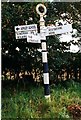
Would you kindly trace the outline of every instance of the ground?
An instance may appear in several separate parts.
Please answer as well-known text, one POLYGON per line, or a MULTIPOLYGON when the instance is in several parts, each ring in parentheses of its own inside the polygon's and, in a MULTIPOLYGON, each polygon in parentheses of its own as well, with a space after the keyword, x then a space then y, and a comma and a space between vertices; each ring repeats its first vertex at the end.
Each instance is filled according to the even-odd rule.
POLYGON ((43 86, 39 85, 27 85, 25 89, 24 89, 22 85, 21 86, 15 85, 14 87, 14 84, 10 85, 9 84, 4 87, 3 85, 2 88, 2 115, 2 120, 9 119, 17 119, 17 118, 25 120, 27 118, 59 118, 61 120, 63 118, 71 118, 76 119, 76 116, 80 118, 81 116, 80 112, 81 104, 81 83, 75 82, 71 80, 72 81, 67 82, 67 87, 62 86, 62 84, 54 85, 56 84, 51 85, 50 88, 50 92, 51 98, 50 96, 50 101, 46 100, 44 96, 44 91, 43 86), (78 106, 77 109, 73 108, 73 106, 78 106), (79 113, 78 115, 78 111, 79 109, 79 113))

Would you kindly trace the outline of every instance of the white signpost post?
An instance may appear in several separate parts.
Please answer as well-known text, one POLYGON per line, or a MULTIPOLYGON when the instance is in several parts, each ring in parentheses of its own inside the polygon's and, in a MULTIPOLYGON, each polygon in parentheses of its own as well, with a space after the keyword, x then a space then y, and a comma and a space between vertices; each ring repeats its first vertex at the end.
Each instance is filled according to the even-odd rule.
POLYGON ((42 4, 38 4, 36 7, 36 10, 37 12, 40 16, 40 33, 37 32, 37 24, 26 25, 16 26, 15 27, 15 33, 16 39, 27 39, 27 42, 34 43, 41 43, 42 49, 42 56, 43 68, 43 72, 44 88, 44 93, 46 98, 50 98, 50 94, 49 79, 48 66, 47 55, 46 40, 46 36, 49 36, 58 34, 62 34, 70 32, 72 32, 72 25, 68 23, 69 24, 58 26, 53 26, 55 25, 49 26, 45 26, 45 22, 43 18, 43 17, 46 13, 47 11, 46 7, 42 4), (39 11, 39 7, 42 7, 44 10, 42 13, 39 11))

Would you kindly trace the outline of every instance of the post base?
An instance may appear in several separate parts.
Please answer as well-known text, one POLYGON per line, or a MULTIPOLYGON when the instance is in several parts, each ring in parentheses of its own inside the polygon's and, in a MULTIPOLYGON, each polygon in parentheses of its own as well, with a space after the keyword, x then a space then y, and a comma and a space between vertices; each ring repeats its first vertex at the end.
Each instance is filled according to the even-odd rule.
POLYGON ((50 95, 45 95, 46 100, 47 99, 50 98, 50 95))
POLYGON ((45 95, 45 98, 48 103, 51 102, 50 95, 45 95))

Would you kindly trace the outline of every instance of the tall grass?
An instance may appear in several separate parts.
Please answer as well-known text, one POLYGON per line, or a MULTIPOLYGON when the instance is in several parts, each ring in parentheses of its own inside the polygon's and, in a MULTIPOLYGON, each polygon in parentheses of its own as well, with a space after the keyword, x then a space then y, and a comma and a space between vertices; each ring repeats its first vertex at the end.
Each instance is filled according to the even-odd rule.
POLYGON ((50 87, 51 91, 51 101, 49 102, 48 103, 44 97, 43 88, 42 86, 36 87, 38 86, 30 86, 28 85, 26 90, 19 89, 19 90, 16 88, 3 88, 2 91, 2 119, 4 120, 6 118, 16 119, 18 118, 24 120, 22 119, 31 118, 59 118, 60 120, 64 118, 69 118, 69 120, 72 116, 69 113, 67 109, 68 106, 73 104, 77 104, 81 105, 81 84, 73 81, 69 81, 71 82, 67 82, 67 88, 64 87, 60 84, 56 86, 57 85, 53 85, 50 87))

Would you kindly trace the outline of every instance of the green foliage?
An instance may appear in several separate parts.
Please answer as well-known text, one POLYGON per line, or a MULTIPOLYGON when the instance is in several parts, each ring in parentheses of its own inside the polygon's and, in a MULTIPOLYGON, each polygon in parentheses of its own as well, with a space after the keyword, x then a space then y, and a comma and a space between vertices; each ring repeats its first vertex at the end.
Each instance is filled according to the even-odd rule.
MULTIPOLYGON (((19 62, 20 60, 20 64, 23 60, 26 61, 25 65, 29 60, 30 57, 30 61, 29 66, 31 62, 33 65, 34 61, 36 63, 35 59, 36 55, 34 54, 37 54, 38 58, 39 59, 40 59, 39 55, 41 54, 37 53, 37 47, 38 49, 40 45, 36 44, 33 44, 33 45, 26 42, 26 38, 25 40, 16 40, 15 38, 15 34, 14 27, 18 25, 24 25, 27 20, 27 24, 30 24, 37 23, 38 19, 37 17, 35 8, 37 3, 26 3, 28 4, 22 3, 2 3, 2 49, 3 61, 5 58, 3 57, 9 58, 14 60, 14 58, 16 62, 19 62), (19 47, 20 51, 16 51, 16 47, 19 47), (31 16, 33 20, 31 21, 30 21, 29 17, 30 19, 31 16), (5 53, 6 49, 8 52, 8 54, 5 53)), ((6 65, 5 69, 7 67, 6 65)), ((32 64, 31 67, 32 69, 32 64)), ((5 64, 4 62, 3 64, 5 64)), ((35 67, 35 64, 34 65, 35 67)))
MULTIPOLYGON (((39 21, 40 17, 39 16, 36 12, 36 5, 39 3, 35 2, 31 2, 23 3, 25 2, 13 3, 4 3, 6 2, 2 3, 2 60, 2 69, 5 70, 6 68, 11 69, 15 69, 15 71, 22 69, 21 67, 23 66, 23 69, 26 70, 30 71, 33 69, 37 69, 41 71, 42 74, 42 66, 41 53, 37 51, 38 48, 42 48, 40 44, 35 44, 29 43, 28 44, 26 39, 18 40, 15 39, 15 35, 14 26, 21 25, 30 24, 34 24, 34 23, 38 25, 38 31, 39 29, 39 21), (16 47, 19 47, 20 51, 18 51, 17 52, 16 47), (32 16, 32 20, 30 19, 32 16), (5 52, 8 51, 8 53, 5 52), (17 63, 19 64, 16 64, 17 63)), ((58 36, 49 36, 51 37, 47 37, 48 59, 49 65, 50 78, 51 80, 56 79, 55 77, 57 72, 63 67, 61 66, 68 66, 72 63, 71 61, 73 58, 74 55, 76 58, 76 55, 69 53, 63 52, 66 50, 67 50, 70 45, 71 44, 66 42, 60 43, 59 40, 58 36)), ((70 14, 70 18, 72 15, 73 23, 73 28, 77 28, 80 33, 80 18, 77 17, 80 16, 81 12, 81 2, 76 3, 58 2, 47 2, 43 3, 47 8, 46 18, 44 15, 45 22, 46 20, 46 25, 51 24, 55 24, 54 20, 60 19, 60 14, 64 12, 70 14)), ((79 58, 80 58, 80 54, 77 53, 78 57, 78 61, 80 61, 79 58)), ((79 65, 80 67, 80 64, 79 65)))
POLYGON ((7 118, 15 119, 20 118, 18 119, 35 118, 60 118, 58 119, 69 118, 69 120, 72 116, 69 113, 67 107, 73 104, 80 105, 81 105, 81 93, 80 95, 81 88, 81 84, 73 81, 69 81, 71 82, 67 82, 67 89, 65 89, 60 83, 58 86, 52 85, 51 88, 51 95, 50 102, 49 102, 44 98, 43 93, 43 87, 39 86, 41 87, 27 86, 27 87, 26 91, 22 91, 22 89, 18 90, 16 87, 14 91, 13 88, 10 92, 9 87, 8 85, 8 88, 3 88, 2 97, 2 119, 7 118))
MULTIPOLYGON (((52 85, 51 88, 51 102, 49 103, 44 99, 43 92, 43 87, 41 87, 27 86, 27 90, 23 92, 22 87, 19 91, 18 88, 13 87, 11 88, 3 88, 2 91, 2 119, 17 118, 21 119, 28 118, 60 118, 58 119, 67 118, 71 118, 71 117, 67 109, 68 106, 72 104, 77 104, 81 105, 81 92, 80 94, 81 88, 81 84, 71 81, 67 83, 67 89, 65 89, 60 83, 58 86, 52 85)), ((25 41, 27 40, 16 40, 15 37, 14 26, 20 25, 29 24, 34 24, 32 23, 38 24, 38 28, 39 26, 39 16, 36 12, 35 8, 38 3, 34 2, 32 3, 30 2, 24 3, 20 2, 22 3, 2 3, 2 59, 3 57, 2 64, 3 69, 8 68, 8 67, 12 69, 12 68, 21 69, 20 66, 22 65, 24 66, 23 70, 24 69, 31 71, 32 68, 37 69, 42 71, 41 55, 42 54, 36 50, 41 47, 41 45, 37 44, 30 44, 25 41), (17 47, 21 48, 19 52, 14 49, 17 47), (33 20, 28 19, 32 16, 33 20), (6 50, 8 50, 8 53, 6 53, 6 50), (9 64, 10 66, 6 65, 9 64), (14 65, 13 63, 14 60, 14 65)), ((81 54, 75 53, 77 54, 73 54, 64 52, 70 44, 64 43, 60 43, 58 37, 59 36, 50 36, 52 37, 47 37, 48 59, 49 65, 50 79, 53 80, 55 79, 55 74, 62 68, 66 66, 67 67, 71 67, 71 63, 76 63, 79 68, 81 68, 80 61, 81 63, 81 54), (76 59, 75 62, 73 62, 73 57, 77 58, 76 59)), ((47 12, 47 17, 45 18, 46 22, 46 25, 53 23, 54 25, 54 20, 56 20, 60 18, 60 14, 64 12, 69 12, 71 15, 73 19, 74 25, 73 23, 73 28, 77 28, 80 33, 80 27, 78 23, 79 21, 80 23, 80 18, 78 18, 78 14, 80 14, 81 16, 81 2, 79 3, 59 3, 51 2, 53 3, 47 2, 49 3, 44 3, 46 6, 48 11, 47 12)))

